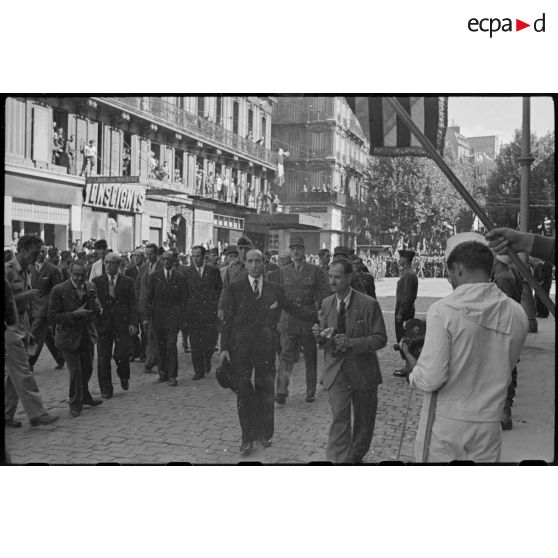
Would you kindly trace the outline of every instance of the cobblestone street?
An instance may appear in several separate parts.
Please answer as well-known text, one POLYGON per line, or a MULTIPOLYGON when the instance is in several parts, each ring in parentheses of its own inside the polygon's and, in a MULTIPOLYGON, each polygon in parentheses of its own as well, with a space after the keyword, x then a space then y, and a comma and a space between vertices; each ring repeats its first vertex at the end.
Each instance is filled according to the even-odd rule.
MULTIPOLYGON (((113 371, 114 397, 95 408, 85 407, 79 419, 69 416, 67 402, 68 370, 54 370, 54 362, 46 346, 34 370, 47 409, 61 417, 55 425, 32 428, 20 406, 15 418, 23 421, 23 428, 6 430, 6 443, 14 463, 90 464, 108 462, 127 464, 162 464, 172 462, 189 462, 195 464, 230 464, 239 462, 240 429, 236 409, 236 398, 231 391, 222 389, 216 381, 214 370, 203 380, 194 382, 190 355, 179 352, 178 388, 157 383, 157 374, 144 375, 142 362, 131 363, 130 391, 124 393, 113 371)), ((326 392, 318 389, 316 401, 312 403, 305 402, 304 367, 302 358, 295 367, 288 402, 283 408, 276 405, 274 445, 264 450, 260 445, 247 460, 265 463, 298 464, 324 460, 331 415, 326 392)), ((392 375, 393 370, 401 365, 400 355, 391 348, 394 342, 394 296, 385 296, 396 287, 392 279, 378 284, 378 294, 388 333, 388 345, 378 353, 384 382, 379 389, 379 400, 374 438, 365 462, 372 463, 396 459, 410 390, 406 381, 392 375)), ((420 393, 414 392, 411 397, 406 431, 399 460, 410 462, 414 460, 414 441, 422 397, 420 393)), ((420 318, 435 298, 420 293, 445 295, 449 286, 445 280, 432 280, 429 289, 425 289, 426 280, 420 282, 417 312, 420 318)), ((94 397, 99 397, 95 362, 93 375, 90 385, 94 397)), ((215 369, 217 358, 216 354, 213 360, 215 369)))

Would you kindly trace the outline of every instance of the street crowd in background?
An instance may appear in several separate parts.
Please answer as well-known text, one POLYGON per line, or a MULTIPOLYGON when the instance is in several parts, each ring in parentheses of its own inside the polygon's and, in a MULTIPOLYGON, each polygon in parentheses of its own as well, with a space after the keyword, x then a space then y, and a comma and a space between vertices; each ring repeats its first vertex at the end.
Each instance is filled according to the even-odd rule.
MULTIPOLYGON (((241 456, 252 452, 256 441, 269 448, 273 434, 273 405, 286 405, 293 365, 303 354, 306 372, 306 402, 313 403, 318 379, 316 342, 325 352, 325 362, 319 378, 329 396, 332 413, 327 458, 336 463, 361 463, 370 446, 374 427, 378 385, 382 382, 376 351, 386 346, 387 338, 382 312, 376 301, 375 281, 398 274, 395 323, 397 340, 405 366, 393 374, 415 381, 427 393, 431 379, 405 346, 406 323, 413 319, 419 278, 437 274, 428 267, 444 267, 454 290, 476 284, 474 304, 493 321, 494 311, 518 314, 522 323, 511 349, 505 328, 495 325, 497 342, 506 344, 511 372, 502 364, 495 397, 507 413, 499 428, 510 422, 517 371, 515 364, 522 344, 524 313, 519 303, 523 281, 504 254, 494 258, 482 236, 465 232, 449 242, 444 255, 418 256, 413 250, 401 249, 397 259, 388 255, 365 255, 343 246, 307 256, 302 237, 291 237, 289 249, 275 255, 255 249, 246 236, 220 253, 218 247, 193 246, 186 255, 173 248, 148 244, 124 255, 111 250, 104 239, 73 243, 72 249, 61 252, 31 234, 13 238, 15 253, 5 249, 5 340, 7 361, 5 425, 17 428, 22 424, 13 417, 20 400, 32 426, 52 423, 58 418, 45 411, 32 370, 45 343, 59 368, 68 367, 70 415, 78 418, 84 405, 96 407, 103 401, 92 397, 89 387, 96 345, 98 381, 102 399, 113 398, 111 363, 113 359, 122 390, 129 390, 130 361, 144 362, 144 374, 158 374, 158 381, 176 387, 178 380, 177 344, 181 332, 183 351, 191 353, 195 381, 210 374, 213 354, 221 348, 218 382, 236 391, 242 437, 241 456)), ((485 418, 490 427, 491 451, 479 453, 479 459, 498 460, 500 439, 493 424, 503 413, 496 405, 485 418)), ((553 244, 551 257, 544 249, 535 275, 548 292, 552 278, 553 244)), ((465 441, 482 434, 482 427, 462 430, 450 421, 468 421, 470 412, 446 418, 444 429, 457 428, 465 441)), ((430 359, 434 350, 427 334, 425 345, 430 359)), ((494 358, 494 348, 486 347, 488 358, 494 358)), ((539 317, 544 317, 545 304, 539 304, 539 317)), ((460 448, 457 459, 467 455, 460 448)), ((437 456, 452 457, 440 450, 437 456)))

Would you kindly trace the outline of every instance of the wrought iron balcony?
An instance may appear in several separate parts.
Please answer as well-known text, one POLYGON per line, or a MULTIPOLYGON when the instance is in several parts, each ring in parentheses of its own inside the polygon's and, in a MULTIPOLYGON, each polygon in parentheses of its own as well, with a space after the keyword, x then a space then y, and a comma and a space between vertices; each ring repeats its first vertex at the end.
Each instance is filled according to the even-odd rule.
POLYGON ((202 141, 208 141, 218 147, 229 149, 229 148, 263 162, 270 166, 277 166, 277 154, 266 148, 240 136, 211 121, 193 114, 175 105, 157 97, 106 97, 107 100, 127 110, 131 109, 144 114, 155 117, 169 124, 202 141))

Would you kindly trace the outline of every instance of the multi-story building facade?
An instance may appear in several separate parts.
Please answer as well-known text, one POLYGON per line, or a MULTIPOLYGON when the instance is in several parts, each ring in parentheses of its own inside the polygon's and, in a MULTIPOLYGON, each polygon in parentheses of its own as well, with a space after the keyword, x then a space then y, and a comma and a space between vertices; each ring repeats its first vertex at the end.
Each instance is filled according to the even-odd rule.
MULTIPOLYGON (((272 135, 274 149, 283 150, 284 182, 278 192, 287 214, 299 213, 311 215, 321 223, 321 230, 303 231, 299 230, 295 233, 304 237, 308 252, 316 254, 321 247, 331 249, 341 244, 355 247, 358 233, 360 211, 367 202, 367 191, 364 173, 369 147, 356 118, 343 97, 279 97, 273 116, 272 135)), ((278 245, 283 246, 288 245, 288 232, 279 231, 278 245)))
POLYGON ((499 143, 498 136, 493 135, 487 136, 467 137, 462 134, 459 126, 453 125, 448 128, 448 132, 446 136, 446 144, 453 152, 459 162, 476 163, 482 162, 490 160, 494 160, 499 151, 499 143))
POLYGON ((271 188, 277 169, 277 154, 271 151, 271 120, 275 99, 271 97, 11 97, 6 100, 5 183, 5 247, 16 235, 31 232, 40 234, 46 242, 64 250, 77 240, 106 238, 111 249, 126 251, 149 241, 162 245, 175 245, 181 252, 198 243, 209 246, 234 242, 245 232, 247 215, 270 211, 271 188), (97 150, 89 163, 90 146, 97 150))

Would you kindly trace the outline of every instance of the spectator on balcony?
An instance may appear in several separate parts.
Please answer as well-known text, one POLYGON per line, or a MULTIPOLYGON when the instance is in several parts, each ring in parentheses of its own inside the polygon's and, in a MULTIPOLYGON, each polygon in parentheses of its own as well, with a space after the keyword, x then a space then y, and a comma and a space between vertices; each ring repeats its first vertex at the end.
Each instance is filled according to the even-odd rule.
POLYGON ((263 136, 258 140, 257 139, 256 144, 261 146, 263 147, 265 143, 265 138, 263 136))
POLYGON ((200 195, 204 195, 204 186, 203 182, 204 174, 202 169, 200 165, 198 164, 197 163, 196 174, 196 193, 200 195))
POLYGON ((160 168, 158 174, 158 178, 161 180, 168 180, 170 175, 170 171, 169 166, 167 161, 166 160, 160 168))
POLYGON ((278 210, 278 206, 280 205, 280 200, 278 195, 274 192, 272 192, 271 203, 271 212, 275 214, 278 210))
POLYGON ((82 143, 81 151, 84 155, 82 168, 80 174, 81 177, 85 173, 85 177, 89 176, 93 172, 94 166, 96 163, 97 155, 97 151, 94 140, 89 140, 88 145, 83 145, 82 143))
POLYGON ((150 179, 155 177, 155 171, 158 165, 158 162, 153 151, 150 151, 149 164, 149 175, 150 179))
POLYGON ((174 172, 174 182, 177 183, 181 183, 183 182, 181 172, 179 169, 175 169, 174 172))
POLYGON ((59 128, 54 130, 53 135, 53 139, 52 160, 53 164, 59 165, 61 156, 64 150, 64 143, 65 143, 63 135, 63 130, 60 126, 59 128))
POLYGON ((252 131, 249 131, 246 137, 246 139, 253 142, 254 140, 253 136, 252 131))
POLYGON ((236 204, 240 203, 239 202, 239 187, 234 179, 231 178, 231 195, 232 201, 236 204))
POLYGON ((309 192, 306 183, 303 183, 302 192, 302 198, 305 202, 308 198, 308 194, 309 192))
POLYGON ((319 186, 315 185, 312 187, 312 191, 313 193, 320 192, 319 186))
POLYGON ((209 172, 207 176, 206 185, 206 191, 208 196, 213 198, 214 194, 215 180, 213 172, 209 172))
POLYGON ((124 147, 124 149, 122 157, 122 172, 123 176, 130 176, 131 170, 131 155, 130 148, 128 147, 124 147))
POLYGON ((219 199, 223 199, 223 181, 221 176, 218 172, 216 175, 215 186, 216 194, 218 198, 219 199))
POLYGON ((74 144, 74 137, 72 134, 68 139, 64 140, 63 150, 60 156, 60 165, 65 166, 68 174, 75 174, 75 169, 74 165, 75 159, 75 150, 73 146, 74 144))

